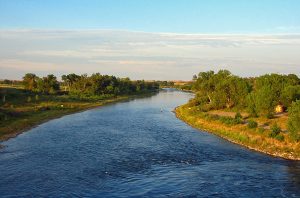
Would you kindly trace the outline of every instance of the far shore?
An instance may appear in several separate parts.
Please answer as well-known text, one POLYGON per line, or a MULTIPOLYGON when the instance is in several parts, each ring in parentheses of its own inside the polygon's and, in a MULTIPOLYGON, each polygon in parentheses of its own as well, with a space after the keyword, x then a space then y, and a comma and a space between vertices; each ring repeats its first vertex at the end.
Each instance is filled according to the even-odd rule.
POLYGON ((5 126, 5 129, 9 130, 8 132, 0 136, 0 149, 4 147, 1 143, 17 136, 29 130, 38 126, 39 125, 49 121, 55 119, 71 114, 85 111, 91 109, 119 102, 126 101, 137 98, 150 96, 156 93, 157 92, 150 92, 148 93, 139 94, 133 95, 128 95, 115 97, 101 101, 97 102, 81 102, 84 103, 84 104, 71 109, 63 109, 58 111, 56 110, 51 110, 51 109, 44 112, 40 112, 38 115, 30 116, 20 122, 19 120, 9 123, 9 125, 5 126))

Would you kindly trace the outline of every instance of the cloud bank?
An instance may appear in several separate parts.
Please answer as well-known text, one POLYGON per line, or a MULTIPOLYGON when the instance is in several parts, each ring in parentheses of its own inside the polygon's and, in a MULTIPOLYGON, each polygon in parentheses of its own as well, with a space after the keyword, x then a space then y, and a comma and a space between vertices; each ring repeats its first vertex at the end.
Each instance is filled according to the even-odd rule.
POLYGON ((180 79, 187 80, 191 79, 192 75, 202 71, 210 70, 227 69, 238 75, 245 76, 255 76, 267 73, 300 73, 300 35, 229 35, 156 33, 138 32, 115 30, 0 30, 0 78, 20 79, 26 72, 32 72, 41 75, 52 73, 58 76, 69 73, 92 73, 97 72, 135 79, 162 79, 171 80, 180 79))

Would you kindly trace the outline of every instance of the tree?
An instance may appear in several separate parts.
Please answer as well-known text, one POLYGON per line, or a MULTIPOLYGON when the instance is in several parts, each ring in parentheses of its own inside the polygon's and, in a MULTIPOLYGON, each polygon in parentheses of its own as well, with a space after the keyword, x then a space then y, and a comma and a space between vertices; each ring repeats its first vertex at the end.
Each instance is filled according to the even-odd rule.
POLYGON ((248 94, 247 99, 247 110, 251 117, 256 117, 258 116, 258 112, 256 104, 257 104, 256 101, 256 96, 254 92, 252 92, 248 94))
POLYGON ((300 100, 295 101, 297 102, 293 102, 291 106, 288 110, 289 115, 288 122, 288 130, 291 138, 297 141, 299 141, 300 139, 300 100))
POLYGON ((197 80, 197 75, 193 75, 193 76, 192 80, 195 81, 197 80))
POLYGON ((250 90, 250 86, 247 80, 233 75, 227 70, 220 70, 217 74, 212 71, 204 72, 200 72, 197 79, 191 88, 197 92, 196 97, 196 104, 202 104, 204 105, 208 103, 211 108, 216 109, 221 109, 227 107, 227 108, 238 107, 242 107, 246 106, 246 97, 250 90))
POLYGON ((23 78, 23 84, 25 89, 30 91, 34 91, 37 87, 37 80, 38 78, 35 74, 31 73, 27 73, 23 78))
POLYGON ((276 94, 272 88, 272 87, 267 85, 265 86, 264 86, 255 93, 256 95, 255 99, 257 110, 261 116, 266 115, 267 117, 271 117, 273 115, 276 104, 278 103, 276 98, 276 94))
POLYGON ((48 77, 39 78, 37 82, 37 89, 40 93, 41 92, 48 94, 53 94, 57 93, 58 90, 59 92, 59 84, 56 77, 52 74, 48 75, 46 76, 48 77))
POLYGON ((71 88, 74 83, 80 79, 80 76, 73 73, 72 74, 64 75, 62 75, 62 80, 63 80, 65 85, 68 89, 69 92, 71 88))
POLYGON ((282 92, 281 97, 280 101, 281 100, 283 105, 287 107, 289 107, 292 103, 293 102, 300 99, 300 85, 298 85, 292 86, 294 85, 290 85, 285 87, 284 88, 282 92))

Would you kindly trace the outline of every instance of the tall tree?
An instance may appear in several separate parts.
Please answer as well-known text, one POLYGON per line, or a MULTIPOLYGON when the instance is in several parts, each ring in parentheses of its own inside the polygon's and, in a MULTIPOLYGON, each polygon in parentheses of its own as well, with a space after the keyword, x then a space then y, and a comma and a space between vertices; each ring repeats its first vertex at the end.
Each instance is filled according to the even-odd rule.
POLYGON ((295 101, 297 102, 293 102, 291 106, 288 111, 289 115, 288 124, 288 128, 290 135, 294 140, 299 141, 300 139, 300 100, 295 101))
POLYGON ((35 74, 31 73, 27 73, 23 78, 23 84, 25 89, 27 90, 34 91, 37 87, 37 81, 38 77, 35 74))

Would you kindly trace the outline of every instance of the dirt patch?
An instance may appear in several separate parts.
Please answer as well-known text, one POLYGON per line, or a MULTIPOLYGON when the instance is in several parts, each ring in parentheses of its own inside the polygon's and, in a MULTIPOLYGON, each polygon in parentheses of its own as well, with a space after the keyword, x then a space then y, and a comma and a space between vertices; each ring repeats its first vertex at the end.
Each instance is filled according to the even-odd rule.
MULTIPOLYGON (((230 112, 218 110, 214 110, 214 111, 207 112, 208 114, 221 116, 222 117, 230 117, 234 118, 236 114, 236 112, 230 112)), ((242 118, 247 118, 249 115, 250 114, 244 112, 240 114, 244 117, 242 118)))

